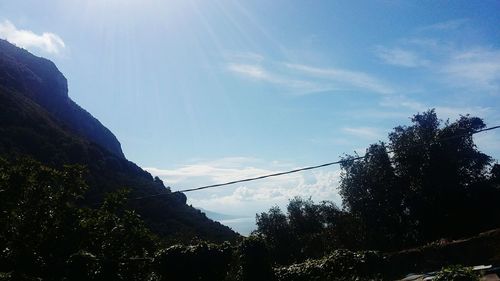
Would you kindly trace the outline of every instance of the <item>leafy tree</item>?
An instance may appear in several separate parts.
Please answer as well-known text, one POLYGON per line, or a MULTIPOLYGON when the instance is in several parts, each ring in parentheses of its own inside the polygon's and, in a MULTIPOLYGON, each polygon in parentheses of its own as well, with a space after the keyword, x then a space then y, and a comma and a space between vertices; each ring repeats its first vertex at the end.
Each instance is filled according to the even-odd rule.
POLYGON ((498 218, 493 218, 492 210, 485 210, 478 205, 480 201, 491 202, 487 195, 498 198, 498 193, 492 187, 493 176, 488 177, 491 158, 478 150, 473 141, 472 133, 485 127, 484 122, 478 117, 463 116, 453 123, 439 121, 433 109, 424 113, 415 115, 410 126, 398 126, 389 135, 389 143, 390 155, 384 143, 374 144, 367 149, 366 158, 355 161, 353 156, 347 156, 342 166, 343 172, 341 186, 341 193, 345 207, 355 216, 359 218, 365 230, 366 248, 391 249, 425 242, 445 237, 457 237, 471 234, 487 228, 484 217, 498 225, 498 218), (467 220, 472 214, 478 215, 481 219, 467 220))
POLYGON ((275 279, 272 267, 272 263, 265 240, 261 237, 256 235, 252 235, 241 242, 238 248, 238 257, 240 270, 238 274, 238 281, 251 281, 255 280, 270 281, 276 280, 275 279))
POLYGON ((81 206, 81 199, 88 187, 84 180, 85 170, 80 166, 66 166, 60 170, 50 168, 30 159, 25 159, 12 164, 0 158, 0 234, 0 272, 8 272, 14 280, 36 278, 47 280, 143 280, 147 273, 146 266, 133 260, 135 258, 146 258, 155 250, 157 241, 138 216, 125 208, 126 192, 110 194, 101 207, 97 209, 85 208, 81 206))
POLYGON ((26 159, 13 166, 5 160, 0 160, 0 190, 2 194, 0 198, 0 241, 2 256, 0 271, 12 271, 16 274, 23 273, 34 276, 42 276, 48 272, 54 272, 53 277, 57 277, 61 273, 67 257, 72 253, 78 251, 79 232, 78 223, 78 209, 75 204, 80 199, 86 188, 83 178, 83 171, 81 167, 75 166, 67 166, 61 172, 44 166, 34 161, 26 159))
POLYGON ((158 239, 146 227, 140 216, 133 211, 126 208, 127 196, 129 190, 123 189, 113 193, 109 194, 100 208, 96 209, 80 209, 79 225, 81 233, 80 248, 87 253, 92 253, 100 263, 99 278, 108 279, 119 278, 125 280, 132 279, 139 279, 147 274, 148 267, 142 262, 145 258, 152 257, 158 245, 158 239))
POLYGON ((394 243, 401 241, 401 235, 404 230, 403 219, 402 191, 392 166, 391 161, 384 143, 371 145, 367 150, 366 157, 360 160, 353 160, 353 156, 347 157, 341 166, 343 170, 341 177, 340 193, 344 200, 344 205, 351 215, 360 219, 363 226, 362 239, 367 247, 377 245, 382 248, 395 248, 394 243))
POLYGON ((272 259, 277 262, 283 264, 292 262, 297 252, 297 243, 296 238, 293 234, 287 216, 281 211, 279 207, 275 206, 270 209, 269 212, 256 215, 256 219, 257 229, 255 233, 263 236, 271 253, 272 259))
POLYGON ((233 251, 231 247, 227 242, 219 245, 211 244, 205 242, 201 242, 190 246, 175 245, 159 251, 155 255, 154 262, 155 271, 160 274, 160 280, 201 280, 224 280, 230 270, 230 265, 233 259, 232 255, 233 251))
POLYGON ((257 215, 257 230, 253 233, 263 238, 269 250, 272 261, 278 264, 289 264, 293 262, 299 262, 309 258, 318 258, 340 247, 357 248, 363 248, 358 245, 361 239, 358 227, 359 225, 351 214, 341 210, 332 202, 326 201, 316 204, 310 199, 304 199, 297 197, 289 201, 287 208, 287 213, 285 214, 277 207, 273 207, 267 212, 257 215))

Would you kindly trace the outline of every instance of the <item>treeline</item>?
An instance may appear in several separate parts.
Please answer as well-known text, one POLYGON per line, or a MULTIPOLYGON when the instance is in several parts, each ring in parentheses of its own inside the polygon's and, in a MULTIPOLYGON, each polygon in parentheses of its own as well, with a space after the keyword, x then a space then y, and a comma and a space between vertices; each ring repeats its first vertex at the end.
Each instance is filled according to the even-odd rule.
MULTIPOLYGON (((125 189, 109 194, 100 206, 85 206, 83 197, 88 187, 85 181, 86 170, 80 166, 66 166, 60 170, 53 169, 31 159, 26 158, 15 162, 9 162, 0 157, 0 280, 165 280, 173 281, 206 280, 246 281, 255 280, 296 280, 291 278, 298 273, 292 268, 277 268, 264 239, 259 236, 252 236, 233 243, 214 244, 203 241, 192 241, 189 245, 173 244, 155 235, 147 228, 139 215, 127 207, 127 199, 128 191, 125 189)), ((355 264, 363 263, 355 253, 345 251, 336 254, 337 260, 345 260, 346 252, 355 264)), ((339 276, 348 272, 354 276, 354 267, 346 264, 339 268, 335 267, 334 273, 339 276)))
POLYGON ((331 202, 316 203, 298 197, 290 201, 285 212, 276 207, 256 216, 258 229, 253 233, 265 239, 274 262, 285 265, 323 256, 336 249, 393 251, 422 245, 436 240, 468 237, 489 229, 500 227, 500 165, 494 163, 491 157, 479 151, 474 143, 473 133, 486 127, 480 118, 463 116, 453 123, 439 121, 434 110, 412 117, 412 125, 396 127, 389 135, 389 142, 373 144, 366 150, 366 157, 357 160, 358 155, 347 155, 343 158, 340 191, 342 198, 342 209, 331 202))

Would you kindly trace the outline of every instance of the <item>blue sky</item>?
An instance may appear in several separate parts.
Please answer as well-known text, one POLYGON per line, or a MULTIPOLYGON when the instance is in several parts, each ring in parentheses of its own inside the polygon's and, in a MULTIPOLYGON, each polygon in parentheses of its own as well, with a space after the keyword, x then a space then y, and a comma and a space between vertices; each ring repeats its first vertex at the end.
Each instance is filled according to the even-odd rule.
MULTIPOLYGON (((343 153, 362 152, 369 144, 384 139, 392 127, 409 123, 408 116, 434 107, 441 118, 446 119, 469 113, 483 118, 488 125, 500 125, 500 1, 221 1, 185 0, 181 1, 139 0, 37 0, 0 1, 0 36, 39 55, 52 59, 69 80, 69 96, 95 116, 118 136, 127 157, 152 173, 160 176, 175 190, 337 160, 343 153)), ((190 204, 214 211, 251 217, 275 204, 283 206, 289 198, 298 195, 341 203, 336 188, 339 175, 338 166, 247 184, 189 194, 190 204)), ((500 132, 477 135, 478 147, 496 158, 500 158, 500 132)))

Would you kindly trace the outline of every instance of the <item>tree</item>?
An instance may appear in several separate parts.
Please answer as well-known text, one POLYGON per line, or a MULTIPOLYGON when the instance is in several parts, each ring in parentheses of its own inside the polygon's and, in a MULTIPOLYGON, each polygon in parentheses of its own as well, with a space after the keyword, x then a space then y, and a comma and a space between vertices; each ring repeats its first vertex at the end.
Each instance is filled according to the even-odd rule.
POLYGON ((412 126, 397 126, 389 135, 388 151, 383 143, 371 145, 367 150, 366 157, 356 161, 353 156, 347 156, 342 166, 343 171, 340 187, 344 205, 352 214, 360 219, 366 231, 365 236, 368 246, 388 249, 411 245, 446 237, 458 237, 484 230, 485 222, 465 220, 472 214, 491 217, 491 212, 479 211, 478 197, 489 202, 483 195, 488 194, 497 194, 492 188, 488 171, 491 163, 491 158, 478 150, 473 141, 472 133, 485 127, 484 122, 478 117, 462 116, 453 123, 440 121, 433 109, 412 117, 412 126))
POLYGON ((395 243, 401 240, 401 236, 404 229, 403 222, 402 193, 384 143, 370 145, 366 152, 366 157, 358 161, 349 156, 345 158, 341 166, 343 170, 341 177, 340 193, 344 199, 343 203, 345 208, 350 212, 353 217, 360 219, 363 226, 363 233, 361 233, 365 245, 370 248, 375 246, 379 248, 390 249, 396 247, 395 243))
POLYGON ((249 237, 244 239, 240 244, 238 248, 239 271, 238 276, 238 280, 245 281, 261 280, 264 281, 271 281, 275 280, 272 264, 266 241, 257 235, 252 235, 249 237))
POLYGON ((15 274, 24 273, 30 276, 42 276, 48 272, 53 272, 52 278, 56 278, 61 276, 67 257, 78 250, 79 231, 78 226, 78 211, 76 204, 86 190, 86 186, 83 180, 83 169, 78 166, 67 166, 60 171, 43 166, 39 163, 29 159, 20 160, 19 163, 13 164, 1 159, 0 164, 0 190, 2 194, 0 198, 0 242, 2 255, 0 263, 0 271, 11 271, 15 274))
POLYGON ((257 230, 252 234, 260 236, 268 247, 272 262, 279 264, 289 264, 293 262, 300 262, 310 258, 316 258, 321 257, 330 252, 341 247, 360 248, 357 242, 359 240, 359 231, 357 228, 359 225, 350 214, 339 209, 333 202, 325 201, 316 204, 310 199, 304 199, 299 197, 295 197, 287 204, 287 213, 285 214, 277 207, 273 207, 267 212, 257 215, 257 230))
POLYGON ((156 249, 157 239, 145 226, 139 216, 125 207, 127 193, 123 191, 110 194, 100 208, 94 209, 83 207, 81 200, 88 187, 84 181, 85 169, 80 166, 66 166, 59 170, 45 166, 33 160, 26 159, 10 163, 0 158, 0 253, 0 272, 10 272, 15 280, 22 278, 50 280, 144 280, 147 273, 145 266, 132 260, 136 258, 146 258, 156 249))
POLYGON ((286 264, 294 260, 297 252, 297 242, 291 230, 291 228, 286 215, 282 213, 279 207, 275 206, 270 209, 267 213, 261 213, 260 215, 256 215, 257 230, 254 232, 263 236, 266 242, 273 260, 281 264, 286 264))

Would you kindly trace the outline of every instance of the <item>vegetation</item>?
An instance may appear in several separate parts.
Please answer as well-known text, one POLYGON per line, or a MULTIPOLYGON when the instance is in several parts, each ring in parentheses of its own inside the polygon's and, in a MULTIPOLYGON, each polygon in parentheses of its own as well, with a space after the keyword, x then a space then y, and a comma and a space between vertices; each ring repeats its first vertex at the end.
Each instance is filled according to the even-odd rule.
MULTIPOLYGON (((364 159, 354 161, 354 156, 346 156, 342 168, 341 192, 344 205, 342 209, 331 202, 314 203, 311 199, 294 198, 288 204, 286 214, 276 207, 256 216, 258 229, 250 236, 236 243, 214 244, 200 240, 183 245, 167 237, 161 238, 151 232, 139 214, 126 202, 131 190, 120 189, 108 194, 103 202, 89 206, 84 199, 89 187, 85 179, 90 175, 89 170, 79 165, 70 165, 55 169, 28 158, 12 162, 0 159, 0 280, 266 280, 287 281, 310 280, 375 280, 404 273, 394 271, 392 267, 402 270, 429 269, 437 264, 418 263, 428 254, 433 260, 444 258, 442 265, 457 263, 460 250, 486 249, 475 257, 484 256, 498 248, 499 240, 492 234, 485 235, 489 240, 471 240, 471 248, 454 244, 449 247, 433 244, 425 246, 426 252, 411 251, 385 255, 379 251, 396 250, 415 245, 423 245, 434 239, 465 237, 499 225, 499 217, 479 204, 492 204, 499 198, 500 168, 487 156, 477 150, 469 133, 485 127, 480 119, 465 116, 453 123, 446 122, 442 128, 433 110, 413 117, 413 126, 396 128, 390 135, 390 144, 381 143, 370 146, 364 159), (476 220, 466 220, 471 216, 476 216, 476 220), (459 138, 449 138, 457 135, 466 135, 459 138), (468 223, 457 223, 464 218, 468 223)), ((468 269, 456 267, 442 269, 437 280, 475 280, 468 269)), ((179 204, 185 204, 185 198, 178 197, 179 204)))
POLYGON ((84 280, 116 278, 126 280, 125 276, 139 275, 143 269, 135 263, 130 263, 129 260, 138 257, 146 257, 152 254, 157 247, 158 239, 145 226, 143 222, 135 212, 124 208, 126 191, 122 191, 109 195, 100 208, 92 209, 78 206, 87 187, 83 179, 84 170, 78 166, 67 166, 61 171, 52 169, 32 160, 24 160, 16 165, 1 159, 0 166, 0 191, 2 195, 0 201, 0 245, 2 245, 0 261, 0 271, 9 272, 14 280, 24 275, 47 280, 60 280, 66 278, 73 281, 75 277, 80 277, 84 280))
POLYGON ((499 165, 493 163, 490 157, 478 151, 470 134, 485 127, 482 119, 465 116, 452 123, 439 121, 433 110, 412 117, 413 125, 406 127, 397 127, 389 136, 389 144, 380 143, 371 145, 367 150, 365 159, 356 160, 357 155, 344 157, 340 189, 344 208, 340 209, 331 202, 316 203, 298 198, 290 201, 286 215, 277 206, 257 216, 257 233, 263 236, 271 251, 275 261, 280 264, 301 261, 307 258, 322 256, 333 249, 344 248, 363 250, 373 249, 387 251, 392 251, 419 245, 443 238, 453 239, 470 236, 489 229, 500 226, 500 216, 485 206, 494 206, 500 197, 499 180, 499 165))
POLYGON ((370 251, 356 252, 345 250, 335 250, 330 254, 320 259, 312 260, 307 260, 303 263, 277 268, 276 273, 277 279, 281 281, 324 280, 353 280, 361 278, 368 280, 374 280, 379 279, 381 269, 384 264, 384 257, 379 253, 370 251))
POLYGON ((432 280, 439 281, 479 281, 480 277, 478 273, 473 271, 472 269, 473 268, 456 265, 457 266, 451 266, 444 268, 437 273, 435 278, 432 280))
POLYGON ((343 173, 340 187, 344 205, 348 211, 360 220, 363 228, 362 239, 366 248, 392 250, 421 244, 442 238, 454 238, 468 236, 500 224, 500 217, 483 206, 494 205, 499 195, 499 189, 494 183, 497 176, 492 173, 499 165, 493 166, 491 158, 477 150, 471 133, 486 127, 482 120, 475 117, 463 116, 453 123, 439 121, 434 111, 430 111, 415 115, 412 119, 413 125, 406 127, 397 127, 389 135, 389 142, 387 146, 383 143, 371 145, 367 150, 367 157, 359 161, 352 161, 353 156, 347 156, 343 166, 343 173))

